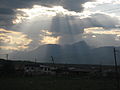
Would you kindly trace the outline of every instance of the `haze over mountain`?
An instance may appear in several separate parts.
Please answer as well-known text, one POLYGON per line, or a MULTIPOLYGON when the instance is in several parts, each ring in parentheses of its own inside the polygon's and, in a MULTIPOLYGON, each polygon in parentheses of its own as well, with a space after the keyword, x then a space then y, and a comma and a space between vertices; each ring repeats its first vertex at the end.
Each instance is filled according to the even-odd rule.
MULTIPOLYGON (((34 61, 36 58, 37 62, 47 62, 52 63, 51 56, 53 56, 55 61, 55 63, 62 63, 79 64, 114 64, 113 47, 111 46, 102 47, 96 48, 92 48, 87 45, 84 41, 82 41, 80 42, 69 45, 64 45, 64 46, 56 44, 49 44, 43 45, 39 47, 32 51, 25 51, 27 52, 23 51, 15 52, 11 54, 10 53, 10 57, 11 59, 28 60, 34 61)), ((117 53, 117 59, 119 60, 119 53, 117 53)), ((120 49, 118 46, 117 50, 119 50, 120 49)), ((119 61, 117 62, 120 63, 119 61)))

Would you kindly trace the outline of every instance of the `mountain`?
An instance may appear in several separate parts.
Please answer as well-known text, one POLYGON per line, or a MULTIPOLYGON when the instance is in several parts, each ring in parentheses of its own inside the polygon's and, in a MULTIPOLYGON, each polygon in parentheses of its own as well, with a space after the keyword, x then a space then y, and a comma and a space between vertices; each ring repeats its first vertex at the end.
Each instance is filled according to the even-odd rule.
MULTIPOLYGON (((114 64, 113 47, 108 46, 104 47, 94 48, 89 47, 84 41, 80 41, 82 42, 78 42, 70 45, 65 45, 63 46, 55 44, 51 44, 43 45, 39 47, 32 51, 27 52, 23 51, 25 52, 15 52, 10 55, 11 58, 16 59, 25 60, 29 60, 34 61, 36 57, 37 62, 38 61, 41 62, 52 62, 51 57, 52 56, 54 57, 55 61, 55 63, 63 63, 80 64, 114 64)), ((119 55, 117 55, 118 57, 116 58, 119 58, 119 55)), ((116 49, 120 49, 119 47, 116 49)))

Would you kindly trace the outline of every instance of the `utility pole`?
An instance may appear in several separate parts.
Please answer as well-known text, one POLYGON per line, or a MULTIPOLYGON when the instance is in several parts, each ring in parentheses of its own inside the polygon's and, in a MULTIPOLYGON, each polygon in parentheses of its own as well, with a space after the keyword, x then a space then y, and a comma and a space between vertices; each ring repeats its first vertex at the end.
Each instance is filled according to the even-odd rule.
POLYGON ((114 55, 115 65, 116 77, 117 89, 119 90, 119 74, 117 62, 116 51, 116 50, 114 46, 114 55))
POLYGON ((37 60, 35 57, 35 65, 37 60))
POLYGON ((6 60, 8 60, 8 54, 6 54, 6 60))
POLYGON ((52 55, 51 57, 53 65, 55 64, 54 61, 54 59, 52 55))

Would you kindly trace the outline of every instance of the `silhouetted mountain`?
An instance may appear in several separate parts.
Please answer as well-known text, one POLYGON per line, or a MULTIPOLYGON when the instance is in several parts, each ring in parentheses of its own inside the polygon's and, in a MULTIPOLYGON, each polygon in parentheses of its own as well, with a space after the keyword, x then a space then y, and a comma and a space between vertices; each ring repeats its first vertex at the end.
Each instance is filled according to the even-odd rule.
MULTIPOLYGON (((36 57, 37 61, 42 62, 52 62, 51 60, 51 56, 53 56, 55 60, 55 63, 65 63, 82 64, 114 64, 113 51, 113 47, 106 46, 106 47, 95 48, 93 49, 87 45, 84 41, 80 41, 82 42, 78 42, 70 45, 65 45, 63 46, 55 44, 51 44, 43 45, 39 47, 32 51, 27 52, 23 51, 25 52, 15 52, 10 55, 11 57, 11 58, 15 59, 32 60, 32 61, 35 60, 36 57)), ((119 47, 116 49, 120 49, 119 47)))
MULTIPOLYGON (((113 47, 111 46, 105 46, 107 47, 103 47, 92 49, 91 54, 93 62, 96 62, 98 64, 114 64, 114 58, 113 54, 114 56, 113 47)), ((119 49, 119 48, 118 47, 118 49, 119 49)), ((118 56, 119 56, 119 55, 118 54, 118 56)))

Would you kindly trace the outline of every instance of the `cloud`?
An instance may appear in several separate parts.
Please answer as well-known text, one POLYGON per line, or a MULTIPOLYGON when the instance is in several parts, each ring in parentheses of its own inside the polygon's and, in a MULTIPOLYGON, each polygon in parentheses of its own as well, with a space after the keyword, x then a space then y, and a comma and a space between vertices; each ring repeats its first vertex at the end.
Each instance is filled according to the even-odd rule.
POLYGON ((95 0, 98 2, 96 3, 102 4, 107 3, 118 4, 116 3, 120 2, 120 0, 95 0))
POLYGON ((94 26, 96 22, 97 24, 95 25, 99 24, 97 25, 100 26, 108 28, 114 28, 117 26, 115 25, 120 25, 120 21, 119 17, 115 16, 111 16, 110 14, 108 15, 103 13, 102 15, 102 13, 98 13, 98 14, 91 15, 91 17, 94 21, 93 20, 94 26))
POLYGON ((14 31, 8 30, 1 28, 0 29, 0 49, 11 50, 23 50, 30 47, 28 46, 31 42, 32 40, 27 37, 28 36, 20 32, 16 32, 14 31))
POLYGON ((14 14, 14 11, 12 9, 6 8, 0 8, 0 14, 14 14))
POLYGON ((45 44, 58 44, 58 42, 60 38, 61 37, 56 37, 44 36, 42 40, 41 39, 40 43, 45 44))
MULTIPOLYGON (((52 43, 65 44, 69 44, 82 40, 82 34, 84 33, 84 29, 86 28, 95 27, 102 27, 107 29, 110 28, 115 28, 120 25, 118 17, 109 15, 104 13, 98 13, 96 12, 88 14, 87 12, 87 17, 82 18, 80 18, 84 16, 83 13, 85 14, 86 13, 81 11, 83 11, 83 4, 90 1, 94 1, 92 0, 60 0, 62 1, 56 0, 40 0, 42 1, 36 0, 30 0, 28 3, 28 0, 20 0, 22 1, 16 0, 12 0, 15 1, 12 5, 9 0, 9 2, 8 3, 10 3, 7 8, 12 10, 10 17, 6 12, 6 15, 2 17, 6 17, 5 16, 8 18, 2 18, 4 22, 1 22, 7 26, 9 22, 10 25, 15 24, 12 28, 13 29, 17 31, 22 32, 28 35, 33 41, 28 45, 31 47, 35 47, 42 43, 47 44, 51 42, 47 42, 51 40, 54 42, 52 43), (45 30, 46 33, 53 33, 50 35, 45 35, 40 31, 45 30), (17 3, 20 2, 20 5, 17 6, 17 3), (43 34, 42 37, 38 35, 43 34), (14 7, 13 5, 16 3, 16 4, 14 7), (5 22, 7 21, 8 23, 6 24, 5 22), (15 15, 14 13, 15 11, 16 13, 15 15)), ((5 3, 1 8, 5 8, 4 6, 8 4, 7 3, 5 3)), ((94 38, 96 37, 94 36, 93 36, 94 38)))
POLYGON ((24 21, 28 21, 28 23, 31 19, 32 20, 36 18, 45 17, 49 18, 47 17, 52 18, 58 16, 58 15, 62 17, 63 16, 72 16, 76 17, 76 16, 80 18, 84 18, 88 17, 91 13, 89 11, 85 11, 81 13, 81 12, 70 11, 66 9, 62 6, 59 6, 47 7, 39 5, 33 5, 33 7, 31 8, 20 8, 16 10, 17 13, 15 17, 16 17, 13 21, 14 24, 18 24, 23 22, 24 21))
MULTIPOLYGON (((103 33, 107 30, 108 30, 107 33, 110 34, 110 32, 113 33, 111 32, 116 32, 115 30, 118 28, 117 25, 120 25, 120 22, 119 17, 108 15, 104 13, 95 13, 93 14, 88 17, 81 19, 79 17, 75 16, 61 16, 59 15, 55 17, 53 17, 51 27, 50 32, 54 32, 53 36, 61 36, 60 40, 59 41, 60 44, 64 44, 62 43, 67 44, 74 43, 78 41, 81 41, 82 39, 82 34, 84 34, 84 29, 85 31, 86 32, 85 28, 90 28, 94 27, 93 28, 97 27, 97 28, 101 27, 99 28, 105 28, 100 32, 102 33, 103 31, 103 33), (112 29, 113 31, 109 31, 112 29)), ((93 31, 94 33, 96 32, 94 31, 93 31)), ((95 37, 94 35, 93 37, 95 37)))
POLYGON ((0 28, 4 28, 2 27, 8 28, 12 26, 13 25, 12 20, 14 16, 7 14, 9 15, 5 14, 7 15, 0 14, 0 28))
MULTIPOLYGON (((58 15, 54 17, 53 16, 51 27, 49 31, 54 33, 51 35, 56 36, 60 36, 61 38, 59 40, 59 44, 70 44, 76 42, 78 40, 77 37, 79 35, 83 33, 84 31, 84 26, 82 26, 82 23, 81 23, 79 18, 72 16, 62 16, 58 15)), ((79 39, 80 41, 80 38, 79 39)))
MULTIPOLYGON (((113 6, 118 4, 119 5, 120 4, 120 0, 95 0, 95 2, 87 2, 83 5, 83 7, 89 9, 91 8, 95 10, 95 8, 100 9, 101 8, 101 9, 107 9, 112 7, 108 7, 108 5, 113 6), (104 5, 104 6, 103 5, 104 5), (106 7, 107 6, 107 7, 106 7)), ((113 8, 113 7, 112 8, 113 8)))
MULTIPOLYGON (((43 42, 39 42, 43 40, 43 38, 44 36, 44 41, 46 40, 47 40, 49 41, 50 39, 53 40, 53 38, 58 40, 57 41, 53 43, 64 44, 71 44, 82 40, 83 39, 82 36, 84 33, 84 29, 87 28, 96 27, 100 27, 104 28, 104 30, 108 29, 109 30, 113 28, 118 28, 118 27, 120 24, 119 17, 110 15, 104 13, 100 13, 100 12, 98 13, 94 13, 90 15, 88 16, 90 17, 82 18, 82 19, 78 16, 64 15, 58 14, 55 16, 51 18, 52 17, 47 17, 45 18, 41 16, 37 16, 30 20, 28 21, 30 22, 25 22, 21 25, 20 23, 20 26, 23 27, 18 29, 23 31, 20 31, 26 33, 29 37, 33 39, 33 42, 30 44, 31 48, 36 47, 39 45, 43 44, 43 42), (38 36, 41 35, 43 35, 42 36, 38 36), (58 36, 59 38, 59 39, 57 38, 58 36)), ((48 44, 47 41, 46 42, 46 44, 48 44)), ((94 35, 93 37, 95 37, 94 35)), ((44 43, 45 45, 45 42, 44 43)))
POLYGON ((35 1, 31 0, 5 0, 7 1, 1 0, 1 2, 0 7, 5 8, 7 7, 12 9, 21 8, 27 8, 32 6, 33 5, 37 4, 50 7, 51 6, 62 6, 67 9, 73 11, 82 11, 83 10, 82 5, 83 4, 87 2, 94 1, 96 0, 73 0, 75 1, 71 0, 33 0, 35 1))
POLYGON ((7 27, 8 28, 12 26, 13 25, 12 20, 13 20, 16 13, 15 10, 18 8, 23 8, 28 7, 27 3, 28 5, 28 1, 26 0, 9 0, 3 1, 5 0, 0 0, 0 27, 2 28, 3 27, 7 27))
POLYGON ((40 3, 40 5, 49 6, 64 6, 62 7, 70 11, 81 12, 83 10, 83 6, 81 5, 87 2, 93 1, 95 0, 52 0, 48 1, 50 0, 45 1, 47 0, 41 0, 40 3))
POLYGON ((40 44, 58 44, 59 42, 60 36, 56 36, 56 37, 51 35, 54 33, 47 31, 49 30, 42 30, 40 31, 40 35, 41 41, 40 39, 40 44))
POLYGON ((3 1, 5 0, 1 0, 0 7, 1 8, 15 10, 13 9, 24 8, 28 8, 33 7, 31 6, 36 4, 48 7, 57 6, 64 6, 62 7, 71 11, 77 11, 81 12, 83 9, 82 4, 83 4, 87 2, 93 1, 95 0, 73 0, 75 1, 71 0, 33 0, 35 1, 31 0, 7 0, 3 1))
POLYGON ((64 0, 63 3, 64 1, 63 6, 63 7, 71 11, 74 11, 79 12, 83 11, 84 7, 83 9, 82 3, 83 4, 87 2, 92 1, 94 0, 64 0))
POLYGON ((119 37, 120 35, 120 29, 119 28, 117 29, 118 28, 114 29, 105 29, 102 27, 92 27, 90 28, 85 28, 84 30, 84 34, 91 34, 96 35, 94 34, 99 35, 116 35, 114 36, 119 37))
POLYGON ((89 17, 82 20, 86 26, 91 27, 98 27, 111 28, 116 28, 117 25, 120 25, 120 22, 119 17, 115 16, 113 16, 103 13, 95 13, 89 16, 89 17))
POLYGON ((15 11, 18 9, 29 8, 32 8, 32 6, 37 4, 38 5, 44 6, 47 7, 57 6, 61 6, 65 9, 76 12, 81 12, 83 9, 82 4, 90 1, 94 1, 92 0, 73 0, 75 1, 71 0, 1 0, 0 3, 1 1, 0 6, 0 15, 6 15, 6 16, 2 16, 3 21, 2 19, 1 24, 2 25, 6 27, 10 27, 16 23, 17 22, 19 21, 12 21, 15 19, 16 13, 19 13, 15 11), (6 18, 7 15, 8 19, 4 19, 6 18))
POLYGON ((118 46, 120 45, 119 40, 120 40, 119 33, 120 35, 120 31, 119 27, 120 23, 119 17, 115 16, 112 16, 104 13, 98 13, 94 14, 87 18, 83 19, 83 20, 85 23, 86 27, 84 28, 83 39, 84 40, 91 46, 94 47, 109 46, 118 46))
POLYGON ((51 28, 51 32, 55 32, 59 34, 76 34, 83 33, 83 26, 81 24, 81 20, 79 18, 72 16, 63 16, 57 15, 59 16, 53 17, 52 22, 51 28))
POLYGON ((55 32, 59 34, 79 34, 84 32, 84 28, 95 27, 102 27, 107 29, 108 28, 117 28, 119 27, 116 27, 120 25, 120 22, 119 17, 108 15, 104 13, 96 13, 92 14, 88 17, 81 19, 79 17, 75 16, 61 16, 59 15, 55 17, 53 17, 52 22, 51 28, 51 32, 55 32))
POLYGON ((42 16, 43 17, 47 17, 51 18, 57 15, 58 14, 62 15, 60 16, 65 15, 76 15, 80 14, 72 11, 67 11, 69 10, 65 9, 61 6, 47 7, 42 6, 38 5, 34 5, 33 7, 29 9, 30 8, 18 9, 15 11, 19 13, 16 14, 16 19, 15 19, 12 21, 17 23, 15 24, 20 23, 22 23, 22 21, 32 20, 36 18, 38 18, 42 16))
POLYGON ((107 29, 102 27, 92 27, 90 28, 86 28, 84 29, 83 40, 85 40, 89 45, 93 47, 94 45, 94 47, 109 46, 119 46, 120 44, 119 40, 120 42, 120 29, 118 28, 113 28, 109 29, 111 28, 107 29))

